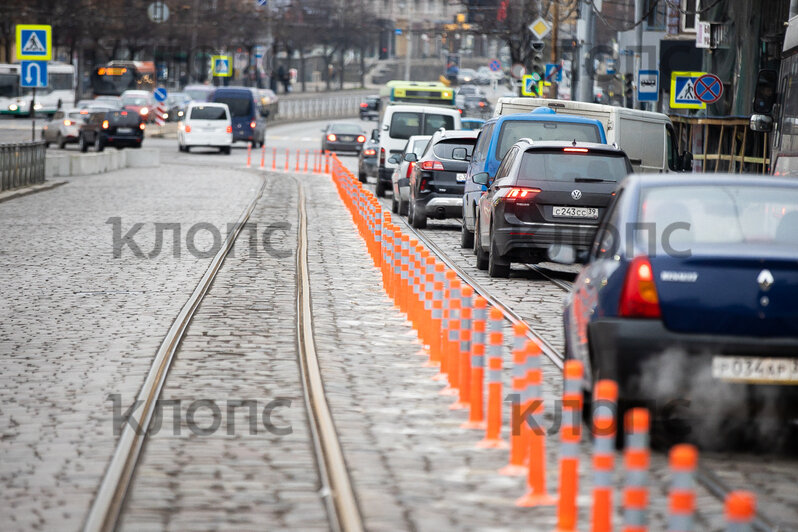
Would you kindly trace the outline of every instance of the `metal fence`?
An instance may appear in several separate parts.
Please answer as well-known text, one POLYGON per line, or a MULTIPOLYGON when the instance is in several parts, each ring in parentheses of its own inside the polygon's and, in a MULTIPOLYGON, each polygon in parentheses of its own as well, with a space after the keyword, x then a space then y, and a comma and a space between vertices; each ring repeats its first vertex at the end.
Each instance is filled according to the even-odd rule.
POLYGON ((328 94, 321 96, 312 96, 300 98, 287 98, 278 100, 278 108, 277 121, 305 120, 354 117, 358 115, 359 105, 363 98, 362 94, 328 94))
POLYGON ((20 187, 43 183, 45 179, 45 164, 46 150, 44 141, 7 144, 0 144, 0 192, 20 187))

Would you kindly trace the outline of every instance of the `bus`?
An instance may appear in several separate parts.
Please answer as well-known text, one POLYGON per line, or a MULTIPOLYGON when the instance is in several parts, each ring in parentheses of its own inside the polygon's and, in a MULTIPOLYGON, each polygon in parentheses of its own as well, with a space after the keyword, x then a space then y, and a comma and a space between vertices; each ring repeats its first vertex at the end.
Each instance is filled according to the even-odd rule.
POLYGON ((92 91, 95 96, 103 95, 118 96, 127 90, 140 90, 151 91, 156 88, 156 78, 154 61, 119 61, 115 60, 95 69, 91 76, 92 91))
POLYGON ((384 109, 387 104, 400 102, 417 104, 422 105, 434 105, 455 106, 455 100, 454 90, 439 82, 426 82, 393 80, 386 83, 380 90, 380 95, 383 105, 380 107, 384 109))
POLYGON ((788 20, 783 46, 779 71, 767 69, 759 71, 753 105, 753 114, 750 121, 750 127, 753 131, 768 133, 765 137, 770 139, 770 172, 775 175, 790 176, 798 176, 798 15, 788 20))
MULTIPOLYGON (((47 67, 48 73, 48 87, 36 89, 34 108, 36 113, 52 115, 59 107, 67 108, 73 107, 75 102, 75 90, 76 84, 75 67, 69 64, 57 62, 49 62, 47 67)), ((0 64, 0 114, 18 116, 27 116, 31 114, 32 89, 20 87, 20 64, 0 64)))

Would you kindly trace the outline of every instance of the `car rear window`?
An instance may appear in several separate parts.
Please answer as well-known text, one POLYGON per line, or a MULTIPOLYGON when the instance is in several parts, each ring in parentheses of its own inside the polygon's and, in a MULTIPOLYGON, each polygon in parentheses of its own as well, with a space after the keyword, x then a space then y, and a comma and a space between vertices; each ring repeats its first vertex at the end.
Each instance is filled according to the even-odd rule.
POLYGON ((253 100, 250 98, 223 96, 218 96, 214 98, 215 102, 228 104, 229 109, 232 117, 248 117, 252 115, 252 110, 253 100))
POLYGON ((363 132, 359 126, 352 124, 335 124, 331 126, 331 131, 337 133, 342 133, 346 134, 359 135, 363 134, 363 132))
POLYGON ((528 138, 534 141, 570 141, 600 143, 602 142, 599 129, 595 124, 548 121, 537 120, 531 121, 512 120, 504 122, 499 135, 495 157, 501 160, 513 144, 523 138, 528 138))
POLYGON ((417 135, 430 135, 442 127, 445 129, 454 129, 454 117, 449 115, 433 114, 417 112, 397 112, 392 115, 389 136, 398 139, 407 139, 412 136, 417 135))
POLYGON ((147 105, 149 99, 142 97, 124 97, 121 101, 123 105, 140 106, 147 105))
POLYGON ((471 156, 477 139, 452 139, 450 140, 444 140, 435 144, 432 149, 434 155, 440 159, 452 159, 452 153, 455 148, 465 148, 469 157, 471 156))
POLYGON ((226 120, 227 118, 226 113, 224 108, 213 106, 205 107, 207 106, 201 106, 192 108, 190 117, 191 119, 208 120, 226 120))
POLYGON ((106 118, 110 123, 117 124, 131 124, 135 125, 139 123, 139 116, 137 113, 128 111, 116 111, 107 113, 106 118))
POLYGON ((601 153, 571 153, 560 150, 553 150, 549 151, 535 150, 524 153, 521 162, 518 179, 519 183, 533 182, 541 180, 550 181, 578 182, 582 180, 588 181, 600 179, 604 181, 619 182, 631 172, 626 159, 621 153, 617 155, 601 153))
MULTIPOLYGON (((753 245, 757 244, 782 245, 798 250, 798 189, 785 187, 723 185, 703 186, 677 186, 646 188, 641 195, 640 220, 644 223, 653 224, 657 243, 667 242, 675 249, 688 249, 691 244, 720 245, 736 244, 753 245)), ((637 240, 642 249, 648 249, 648 231, 637 231, 637 240)))

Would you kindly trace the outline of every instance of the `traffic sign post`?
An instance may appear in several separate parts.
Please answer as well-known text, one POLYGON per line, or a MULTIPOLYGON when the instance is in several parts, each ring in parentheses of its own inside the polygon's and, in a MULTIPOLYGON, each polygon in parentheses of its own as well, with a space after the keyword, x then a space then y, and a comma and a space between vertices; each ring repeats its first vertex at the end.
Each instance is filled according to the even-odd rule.
POLYGON ((713 74, 706 74, 698 79, 695 84, 695 93, 697 98, 705 104, 712 104, 720 100, 723 94, 723 85, 719 77, 713 74))
POLYGON ((156 101, 160 103, 166 101, 167 97, 167 91, 166 89, 162 87, 157 87, 153 92, 153 96, 156 101))
POLYGON ((48 78, 47 61, 21 61, 20 86, 24 88, 43 88, 48 86, 48 78))
POLYGON ((538 81, 540 81, 540 76, 536 73, 532 73, 534 74, 524 75, 522 78, 521 92, 523 96, 538 96, 539 92, 538 81))
POLYGON ((678 109, 706 109, 706 103, 697 97, 695 88, 699 78, 703 77, 707 73, 701 72, 680 72, 674 71, 671 78, 670 107, 678 109))
POLYGON ((637 78, 637 98, 639 102, 656 102, 659 98, 659 70, 639 70, 637 78))
POLYGON ((165 122, 164 117, 167 110, 164 102, 166 101, 167 97, 167 90, 162 87, 157 87, 153 92, 153 96, 157 103, 158 103, 155 110, 155 121, 159 126, 163 126, 165 122))
POLYGON ((490 62, 489 66, 490 70, 494 72, 501 70, 501 63, 498 59, 494 59, 490 62))
POLYGON ((45 61, 52 59, 52 34, 50 25, 24 25, 20 24, 16 26, 16 56, 18 60, 45 61))
POLYGON ((546 64, 545 69, 545 82, 555 82, 559 83, 562 82, 562 64, 546 64))
POLYGON ((222 55, 211 56, 211 63, 212 75, 215 77, 232 77, 232 59, 230 56, 222 55))

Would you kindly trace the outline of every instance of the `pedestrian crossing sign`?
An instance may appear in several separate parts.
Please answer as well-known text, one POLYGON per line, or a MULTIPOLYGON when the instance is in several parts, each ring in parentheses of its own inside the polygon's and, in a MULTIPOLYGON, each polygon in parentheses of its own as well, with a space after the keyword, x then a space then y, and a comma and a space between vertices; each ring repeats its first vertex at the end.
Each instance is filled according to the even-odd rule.
POLYGON ((46 61, 52 59, 52 34, 50 25, 16 25, 16 56, 18 60, 27 60, 46 61))
POLYGON ((211 57, 212 75, 218 77, 232 77, 232 69, 231 67, 232 61, 230 56, 216 55, 211 57))
POLYGON ((695 89, 695 85, 698 79, 706 74, 703 72, 679 72, 673 71, 671 79, 670 102, 670 108, 683 109, 706 109, 706 104, 697 97, 695 89))
POLYGON ((539 96, 539 90, 538 81, 540 80, 540 76, 535 73, 532 74, 524 75, 522 79, 522 83, 521 92, 523 96, 539 96))

